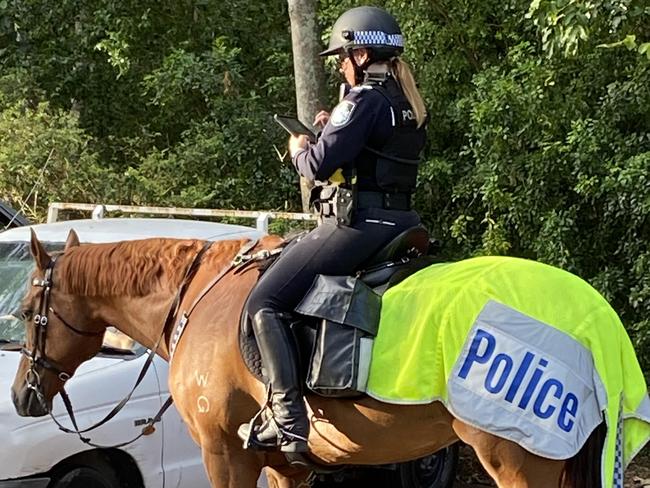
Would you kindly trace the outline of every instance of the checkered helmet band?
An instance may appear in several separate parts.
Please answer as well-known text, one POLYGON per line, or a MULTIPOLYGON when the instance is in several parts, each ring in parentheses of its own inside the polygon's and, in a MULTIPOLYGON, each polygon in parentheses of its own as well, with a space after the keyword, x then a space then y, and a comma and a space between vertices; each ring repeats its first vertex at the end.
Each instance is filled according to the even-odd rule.
POLYGON ((353 44, 370 46, 374 45, 379 46, 388 46, 402 48, 404 47, 403 36, 400 34, 390 34, 380 31, 353 31, 353 44))

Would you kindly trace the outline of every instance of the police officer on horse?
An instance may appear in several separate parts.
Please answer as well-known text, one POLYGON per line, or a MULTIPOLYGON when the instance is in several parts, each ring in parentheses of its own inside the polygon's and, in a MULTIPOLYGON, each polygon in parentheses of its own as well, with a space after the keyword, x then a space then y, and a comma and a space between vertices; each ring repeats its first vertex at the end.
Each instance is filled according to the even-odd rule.
POLYGON ((263 276, 249 298, 247 311, 252 318, 253 328, 270 386, 270 410, 260 424, 243 424, 238 433, 253 448, 279 448, 284 452, 307 452, 309 422, 303 397, 296 350, 288 318, 318 274, 350 275, 382 247, 403 231, 420 223, 419 215, 411 209, 411 197, 415 188, 420 153, 425 143, 426 110, 409 67, 399 57, 404 49, 402 33, 396 19, 380 8, 364 6, 348 10, 336 22, 332 30, 328 48, 321 56, 339 56, 339 69, 352 89, 330 114, 320 112, 314 123, 324 125, 321 137, 313 143, 305 136, 292 136, 289 145, 293 165, 300 174, 315 184, 311 201, 319 215, 319 226, 285 251, 278 260, 263 276))

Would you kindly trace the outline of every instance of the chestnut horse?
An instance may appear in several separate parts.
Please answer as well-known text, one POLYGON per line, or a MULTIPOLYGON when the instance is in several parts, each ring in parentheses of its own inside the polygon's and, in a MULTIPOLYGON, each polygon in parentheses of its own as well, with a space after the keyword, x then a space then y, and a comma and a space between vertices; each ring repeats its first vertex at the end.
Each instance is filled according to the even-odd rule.
MULTIPOLYGON (((30 366, 28 357, 22 358, 12 390, 15 407, 21 416, 38 416, 48 414, 53 397, 63 388, 65 380, 82 363, 99 352, 106 327, 110 324, 149 348, 154 348, 187 268, 203 248, 202 241, 162 239, 80 246, 72 232, 65 249, 54 262, 34 234, 30 248, 37 264, 24 303, 23 315, 27 330, 26 350, 41 358, 30 366), (32 318, 39 313, 48 316, 47 327, 37 327, 32 318), (45 294, 50 304, 40 311, 45 294)), ((290 487, 307 486, 307 470, 290 467, 279 453, 245 450, 236 433, 239 425, 249 420, 265 401, 265 386, 248 372, 238 348, 238 324, 245 300, 260 275, 256 264, 233 272, 230 264, 246 240, 216 242, 206 252, 182 299, 185 307, 194 302, 216 275, 228 269, 221 280, 197 303, 175 353, 170 370, 169 385, 175 404, 196 442, 201 446, 204 463, 212 485, 221 488, 254 488, 263 466, 271 466, 281 474, 273 477, 275 486, 290 487)), ((512 442, 473 427, 453 417, 441 402, 411 406, 387 404, 368 398, 344 400, 307 395, 311 422, 310 455, 317 463, 328 465, 350 464, 367 465, 401 462, 431 454, 461 439, 474 448, 483 466, 501 488, 599 487, 598 456, 598 428, 577 456, 565 462, 538 457, 512 442)), ((156 353, 169 360, 169 342, 172 331, 167 329, 156 353)), ((273 236, 262 239, 255 249, 274 249, 282 242, 273 236)))

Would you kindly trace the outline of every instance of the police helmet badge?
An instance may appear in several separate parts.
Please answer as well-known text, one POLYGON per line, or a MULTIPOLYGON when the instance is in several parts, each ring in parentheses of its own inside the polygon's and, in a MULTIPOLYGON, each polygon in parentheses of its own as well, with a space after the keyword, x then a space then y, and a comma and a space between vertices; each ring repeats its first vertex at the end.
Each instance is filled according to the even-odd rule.
POLYGON ((330 122, 335 127, 339 127, 343 126, 348 123, 355 108, 356 104, 348 100, 344 100, 335 107, 331 115, 330 122))

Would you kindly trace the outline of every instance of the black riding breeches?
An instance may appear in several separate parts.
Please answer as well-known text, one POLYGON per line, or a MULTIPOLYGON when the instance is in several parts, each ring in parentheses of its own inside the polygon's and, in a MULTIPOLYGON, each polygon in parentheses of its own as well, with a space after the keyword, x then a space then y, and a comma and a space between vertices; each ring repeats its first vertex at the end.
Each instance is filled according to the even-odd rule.
POLYGON ((308 290, 317 274, 340 275, 349 275, 403 231, 421 223, 418 215, 413 211, 400 211, 368 208, 359 211, 351 226, 338 226, 333 223, 325 222, 305 236, 284 252, 276 263, 265 273, 249 297, 247 312, 252 316, 265 307, 280 312, 292 312, 308 290))

